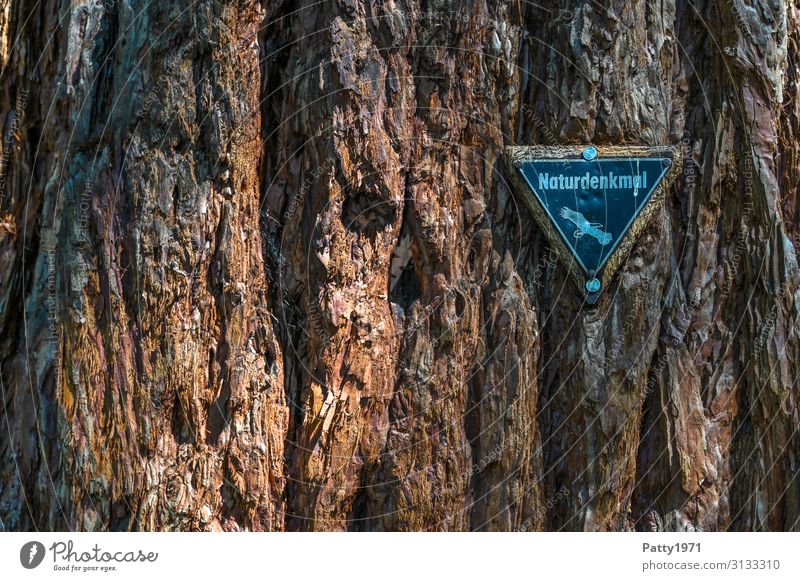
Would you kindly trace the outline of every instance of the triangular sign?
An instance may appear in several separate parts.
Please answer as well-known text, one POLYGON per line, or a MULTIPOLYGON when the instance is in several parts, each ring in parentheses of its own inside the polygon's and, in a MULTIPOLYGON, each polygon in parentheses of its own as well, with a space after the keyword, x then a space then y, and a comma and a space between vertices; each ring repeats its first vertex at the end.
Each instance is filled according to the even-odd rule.
POLYGON ((552 147, 509 147, 508 158, 512 179, 555 249, 563 255, 573 274, 586 293, 588 302, 594 303, 664 198, 664 193, 679 171, 680 157, 673 147, 574 147, 568 146, 552 147))

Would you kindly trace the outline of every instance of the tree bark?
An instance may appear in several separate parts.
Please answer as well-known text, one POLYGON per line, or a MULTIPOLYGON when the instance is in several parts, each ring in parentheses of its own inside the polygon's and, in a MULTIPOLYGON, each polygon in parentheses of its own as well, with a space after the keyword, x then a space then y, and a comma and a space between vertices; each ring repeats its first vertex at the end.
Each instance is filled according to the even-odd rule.
POLYGON ((0 529, 24 530, 800 530, 798 285, 800 132, 797 3, 774 0, 558 2, 558 6, 511 2, 199 0, 190 5, 123 0, 7 1, 0 8, 2 158, 0 180, 0 529), (510 186, 502 151, 511 144, 680 144, 685 165, 664 206, 593 309, 582 306, 580 293, 510 186))

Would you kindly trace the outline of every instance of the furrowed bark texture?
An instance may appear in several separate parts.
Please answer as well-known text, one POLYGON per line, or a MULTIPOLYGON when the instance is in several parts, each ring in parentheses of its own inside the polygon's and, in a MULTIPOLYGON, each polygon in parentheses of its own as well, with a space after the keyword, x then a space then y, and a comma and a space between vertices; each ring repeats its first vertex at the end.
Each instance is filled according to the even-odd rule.
POLYGON ((798 107, 798 6, 775 0, 562 2, 546 7, 517 2, 396 1, 139 3, 127 0, 29 3, 13 0, 0 7, 1 149, 0 190, 0 529, 25 530, 797 530, 800 526, 798 375, 798 189, 800 114, 798 107), (508 144, 678 144, 685 155, 682 176, 595 308, 590 309, 509 185, 502 154, 508 144))

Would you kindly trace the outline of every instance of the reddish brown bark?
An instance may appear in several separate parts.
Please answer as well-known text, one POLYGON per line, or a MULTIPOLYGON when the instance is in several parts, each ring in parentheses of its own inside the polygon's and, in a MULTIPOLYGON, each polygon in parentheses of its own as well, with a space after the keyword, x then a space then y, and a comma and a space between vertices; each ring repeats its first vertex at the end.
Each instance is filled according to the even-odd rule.
POLYGON ((791 2, 572 2, 557 8, 510 2, 229 2, 202 0, 188 8, 163 4, 11 1, 0 13, 3 151, 0 219, 0 372, 3 418, 0 433, 0 525, 3 529, 312 530, 797 530, 800 511, 798 483, 797 204, 797 6, 791 2), (684 174, 594 310, 582 307, 578 291, 511 190, 502 157, 505 146, 532 143, 675 144, 685 148, 684 174))

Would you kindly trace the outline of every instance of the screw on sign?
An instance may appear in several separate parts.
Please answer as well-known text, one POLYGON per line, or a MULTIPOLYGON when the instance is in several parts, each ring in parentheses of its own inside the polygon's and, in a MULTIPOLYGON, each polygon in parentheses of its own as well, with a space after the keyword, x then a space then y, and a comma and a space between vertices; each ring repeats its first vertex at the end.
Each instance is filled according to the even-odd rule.
POLYGON ((672 184, 680 168, 679 149, 670 147, 617 146, 591 146, 536 146, 508 148, 507 159, 512 180, 517 193, 531 210, 534 217, 556 252, 568 268, 589 305, 595 304, 639 236, 651 223, 656 210, 663 202, 667 188, 672 184))

